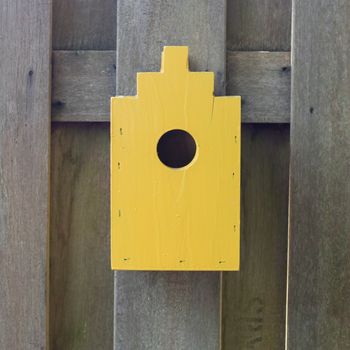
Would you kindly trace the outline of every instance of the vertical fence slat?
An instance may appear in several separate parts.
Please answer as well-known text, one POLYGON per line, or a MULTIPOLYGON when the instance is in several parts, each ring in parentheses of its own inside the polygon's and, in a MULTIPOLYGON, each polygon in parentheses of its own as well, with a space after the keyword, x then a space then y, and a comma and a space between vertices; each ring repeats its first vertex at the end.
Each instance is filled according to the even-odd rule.
MULTIPOLYGON (((107 123, 72 124, 52 123, 51 191, 50 278, 50 350, 72 349, 76 350, 111 349, 113 345, 113 273, 110 269, 109 234, 109 131, 107 123)), ((87 95, 89 88, 97 95, 96 77, 114 73, 115 58, 111 57, 102 62, 96 58, 100 55, 115 49, 116 17, 116 0, 53 0, 53 48, 60 50, 68 50, 69 56, 74 58, 75 62, 85 61, 78 67, 71 67, 76 74, 78 68, 81 72, 94 72, 84 79, 74 82, 74 90, 77 95, 78 107, 83 114, 88 106, 94 104, 95 111, 100 111, 99 106, 94 98, 90 99, 87 95), (93 58, 84 50, 102 50, 93 52, 93 58)), ((57 56, 65 53, 58 51, 53 57, 53 78, 70 68, 66 61, 58 63, 57 56)), ((54 103, 52 111, 69 108, 70 99, 60 98, 62 105, 54 103)), ((105 85, 102 90, 105 92, 103 104, 108 108, 110 95, 105 85)), ((62 88, 53 84, 54 96, 62 88)))
POLYGON ((279 350, 284 348, 285 338, 286 270, 287 258, 288 188, 289 162, 289 127, 281 125, 245 125, 242 134, 242 190, 241 201, 242 205, 241 236, 241 269, 238 273, 224 272, 223 305, 223 349, 264 349, 279 350))
POLYGON ((113 273, 110 269, 109 227, 109 128, 107 123, 54 123, 52 131, 51 176, 51 204, 50 275, 50 350, 72 349, 79 350, 111 349, 113 342, 113 273))
POLYGON ((290 42, 291 32, 290 28, 291 20, 291 0, 230 0, 228 2, 227 41, 228 49, 235 51, 250 51, 254 50, 273 51, 290 51, 290 42))
POLYGON ((54 50, 115 50, 116 45, 115 36, 116 32, 115 13, 117 0, 53 0, 53 26, 52 45, 54 50))
POLYGON ((0 42, 1 50, 0 57, 0 177, 0 349, 47 349, 47 272, 49 212, 49 141, 50 119, 50 66, 51 44, 51 0, 46 0, 4 0, 0 6, 0 42))
POLYGON ((328 0, 312 1, 294 0, 293 6, 292 83, 291 156, 290 197, 290 261, 288 295, 288 349, 296 349, 341 350, 350 348, 350 305, 348 301, 350 287, 350 139, 350 2, 346 0, 328 0))
MULTIPOLYGON (((223 349, 264 349, 279 350, 284 348, 285 338, 285 324, 288 224, 288 208, 289 128, 275 125, 249 125, 245 124, 242 129, 241 240, 241 270, 237 273, 223 273, 223 349)), ((233 0, 228 2, 228 48, 238 50, 287 50, 290 46, 291 0, 233 0)), ((288 67, 285 63, 280 67, 280 75, 290 74, 288 67)), ((228 85, 228 93, 232 90, 239 95, 239 91, 228 85)), ((234 66, 229 72, 228 77, 235 75, 234 66)), ((289 104, 284 104, 285 109, 289 109, 289 104)), ((272 101, 272 95, 268 101, 272 101)))
MULTIPOLYGON (((140 349, 195 349, 210 350, 219 349, 220 343, 220 274, 211 272, 115 272, 115 350, 140 349)), ((225 45, 226 1, 222 0, 209 1, 197 0, 165 1, 139 0, 137 1, 119 1, 117 12, 117 95, 129 95, 135 93, 135 79, 137 71, 156 71, 160 69, 161 50, 164 45, 188 45, 190 49, 190 69, 195 70, 210 70, 216 72, 216 94, 223 94, 225 75, 225 45)))

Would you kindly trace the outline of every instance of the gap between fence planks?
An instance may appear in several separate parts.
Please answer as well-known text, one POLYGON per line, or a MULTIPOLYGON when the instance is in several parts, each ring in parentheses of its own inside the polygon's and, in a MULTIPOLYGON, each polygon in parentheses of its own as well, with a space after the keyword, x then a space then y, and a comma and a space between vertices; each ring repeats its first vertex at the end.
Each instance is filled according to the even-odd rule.
MULTIPOLYGON (((109 97, 115 94, 115 78, 116 74, 115 57, 115 51, 53 51, 52 121, 80 122, 109 121, 109 97)), ((290 115, 290 52, 254 52, 227 52, 227 78, 226 87, 228 95, 242 95, 242 120, 246 123, 289 123, 290 115)), ((158 66, 155 65, 153 70, 159 70, 160 56, 158 66)))
POLYGON ((288 298, 288 350, 300 349, 337 350, 350 349, 350 305, 349 301, 350 281, 350 92, 350 2, 346 0, 328 0, 312 1, 294 0, 293 11, 293 70, 291 139, 290 208, 290 248, 288 298))
POLYGON ((0 45, 1 49, 0 68, 1 83, 0 100, 0 349, 14 349, 43 350, 48 348, 48 290, 47 286, 48 272, 49 192, 49 159, 50 97, 51 19, 51 0, 3 0, 0 6, 0 45))

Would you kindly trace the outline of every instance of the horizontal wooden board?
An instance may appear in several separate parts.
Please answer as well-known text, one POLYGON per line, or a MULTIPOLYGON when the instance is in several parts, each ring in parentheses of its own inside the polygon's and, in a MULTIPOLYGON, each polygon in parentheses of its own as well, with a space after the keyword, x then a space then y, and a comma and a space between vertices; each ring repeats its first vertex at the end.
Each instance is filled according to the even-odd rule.
MULTIPOLYGON (((53 60, 52 117, 54 121, 66 121, 70 122, 87 121, 109 121, 109 97, 115 95, 115 51, 53 51, 53 60)), ((227 58, 227 95, 239 95, 243 96, 242 109, 242 121, 250 123, 289 123, 290 117, 290 54, 286 52, 229 52, 227 58)))
POLYGON ((52 102, 52 116, 54 121, 106 121, 109 117, 109 97, 115 94, 115 51, 53 51, 53 58, 52 102))
POLYGON ((227 58, 227 95, 238 95, 242 96, 242 119, 245 122, 260 123, 288 123, 290 119, 290 78, 291 74, 290 57, 290 52, 230 52, 227 58))

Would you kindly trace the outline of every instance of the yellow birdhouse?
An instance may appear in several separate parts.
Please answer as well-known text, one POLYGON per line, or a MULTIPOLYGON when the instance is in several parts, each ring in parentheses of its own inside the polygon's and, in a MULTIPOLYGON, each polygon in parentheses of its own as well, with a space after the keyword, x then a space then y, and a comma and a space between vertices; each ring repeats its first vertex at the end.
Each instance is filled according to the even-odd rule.
POLYGON ((240 97, 214 97, 214 72, 189 72, 188 67, 188 47, 163 47, 161 72, 143 72, 137 74, 137 96, 119 96, 111 98, 111 255, 112 269, 123 270, 239 270, 240 234, 240 97))

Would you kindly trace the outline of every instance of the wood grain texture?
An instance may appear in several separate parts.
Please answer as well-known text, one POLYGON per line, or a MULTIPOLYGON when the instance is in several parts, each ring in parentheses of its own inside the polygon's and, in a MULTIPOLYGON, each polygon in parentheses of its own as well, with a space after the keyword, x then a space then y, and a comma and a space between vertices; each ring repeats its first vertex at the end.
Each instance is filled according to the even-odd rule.
MULTIPOLYGON (((52 117, 54 121, 109 121, 109 97, 115 94, 115 51, 53 51, 52 117)), ((250 123, 289 123, 290 117, 290 55, 286 52, 228 52, 227 57, 227 78, 226 87, 228 95, 241 95, 243 99, 242 104, 242 121, 250 123)))
POLYGON ((242 96, 242 117, 243 122, 259 123, 289 123, 290 117, 290 54, 281 52, 229 52, 227 56, 227 95, 238 95, 242 96))
POLYGON ((293 51, 292 55, 293 67, 291 141, 290 227, 290 259, 289 282, 288 349, 298 349, 341 350, 350 348, 350 305, 348 301, 350 286, 350 184, 349 180, 350 166, 350 2, 346 0, 321 0, 316 3, 295 0, 293 18, 293 51))
POLYGON ((116 270, 201 271, 235 271, 239 270, 240 222, 240 149, 241 139, 240 96, 213 97, 214 74, 206 72, 189 72, 187 68, 188 56, 188 47, 166 46, 162 55, 162 72, 137 73, 138 97, 114 97, 111 102, 111 251, 112 268, 116 270), (193 152, 182 165, 178 163, 179 155, 189 153, 190 145, 189 140, 174 135, 174 127, 188 135, 193 135, 193 152), (174 164, 166 164, 162 155, 169 160, 173 160, 174 164))
POLYGON ((233 349, 279 350, 284 348, 285 334, 285 319, 287 255, 288 194, 289 160, 289 125, 244 125, 242 132, 242 160, 241 221, 241 270, 237 273, 224 273, 223 294, 223 334, 222 349, 226 350, 233 349))
POLYGON ((227 3, 227 49, 237 51, 253 51, 257 50, 272 51, 290 51, 290 46, 291 6, 292 0, 229 0, 227 3))
POLYGON ((113 342, 113 273, 110 269, 109 232, 109 126, 101 123, 77 124, 54 123, 52 134, 52 154, 51 171, 52 175, 51 208, 51 260, 50 344, 52 350, 71 349, 111 349, 113 342))
POLYGON ((49 211, 49 141, 50 119, 50 59, 51 27, 51 0, 35 1, 5 0, 0 3, 0 45, 2 49, 0 55, 0 234, 0 349, 47 349, 48 332, 47 327, 47 270, 49 211))
POLYGON ((52 95, 52 117, 54 121, 102 121, 109 120, 109 112, 110 98, 115 92, 115 51, 53 51, 53 72, 52 95))
POLYGON ((209 70, 215 72, 215 89, 216 95, 224 95, 225 71, 226 1, 222 0, 179 0, 175 1, 165 0, 143 0, 131 1, 122 0, 118 2, 117 39, 117 67, 116 90, 119 95, 134 95, 136 86, 136 72, 151 71, 160 71, 160 59, 163 46, 168 45, 184 45, 189 47, 190 70, 197 71, 204 71, 209 70))
MULTIPOLYGON (((211 272, 115 272, 115 329, 114 346, 115 350, 160 349, 220 349, 220 274, 211 272)), ((131 95, 135 93, 135 79, 137 71, 157 71, 160 67, 160 56, 163 45, 188 45, 190 49, 190 66, 192 70, 211 70, 216 72, 216 94, 224 94, 225 66, 225 42, 226 4, 225 0, 209 1, 190 0, 172 1, 137 0, 139 1, 119 1, 117 12, 117 95, 131 95)))
MULTIPOLYGON (((223 339, 222 349, 227 350, 234 349, 279 350, 284 348, 285 323, 287 242, 288 202, 288 151, 289 139, 288 126, 259 124, 261 125, 244 125, 242 139, 242 192, 241 271, 237 274, 223 273, 223 339)), ((239 52, 245 59, 229 63, 238 53, 229 51, 228 56, 228 91, 233 94, 240 90, 243 97, 242 116, 251 120, 264 120, 269 115, 281 122, 289 119, 290 66, 288 53, 276 52, 260 52, 258 59, 253 52, 239 52), (259 73, 263 64, 264 74, 259 73)), ((290 50, 290 0, 265 1, 257 0, 239 1, 233 0, 228 2, 228 48, 236 50, 290 50)))
POLYGON ((115 22, 117 0, 53 0, 53 49, 58 50, 115 50, 116 45, 115 42, 116 27, 115 22))
POLYGON ((219 331, 220 325, 219 300, 219 273, 214 272, 117 272, 115 282, 116 299, 115 322, 115 349, 153 349, 175 349, 219 349, 220 337, 219 331))

